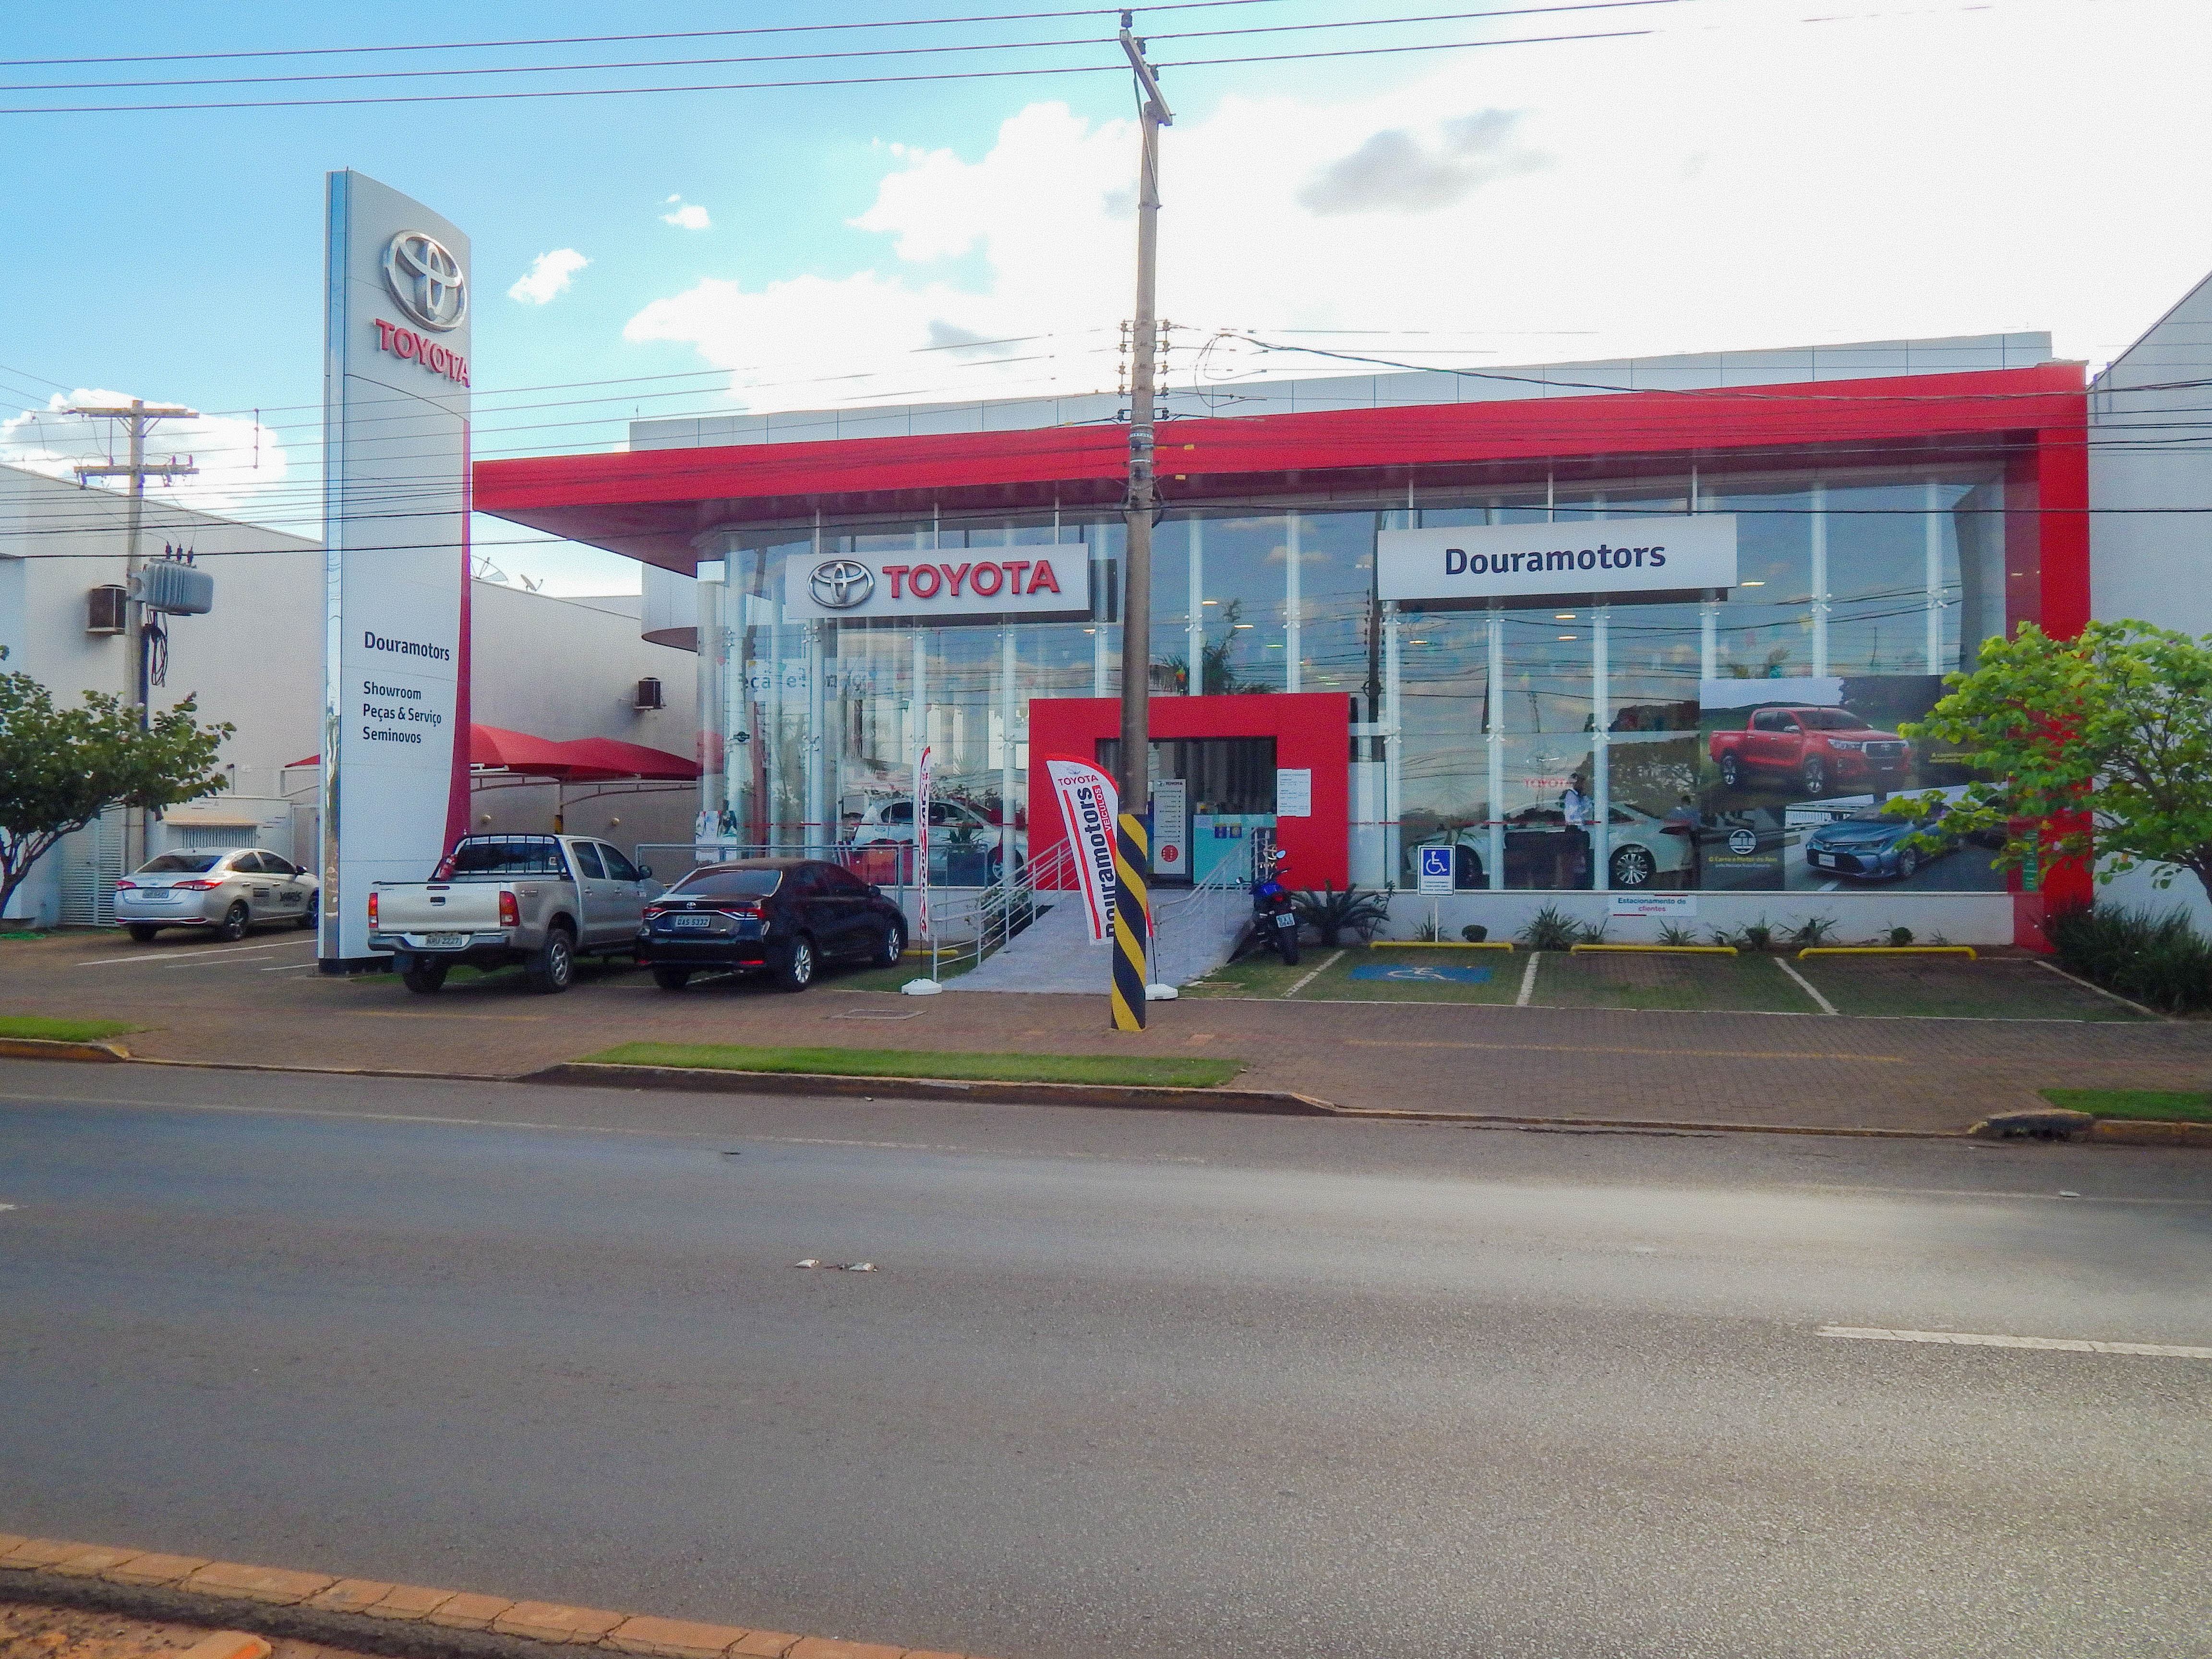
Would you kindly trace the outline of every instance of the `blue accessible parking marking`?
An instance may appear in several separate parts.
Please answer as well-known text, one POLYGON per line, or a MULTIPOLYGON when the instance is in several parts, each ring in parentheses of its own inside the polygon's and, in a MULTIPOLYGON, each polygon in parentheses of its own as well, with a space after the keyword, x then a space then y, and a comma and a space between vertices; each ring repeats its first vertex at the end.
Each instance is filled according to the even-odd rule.
POLYGON ((1489 981, 1492 971, 1487 968, 1462 967, 1440 965, 1393 965, 1371 963, 1359 965, 1352 969, 1349 977, 1355 981, 1380 981, 1398 982, 1479 984, 1489 981))

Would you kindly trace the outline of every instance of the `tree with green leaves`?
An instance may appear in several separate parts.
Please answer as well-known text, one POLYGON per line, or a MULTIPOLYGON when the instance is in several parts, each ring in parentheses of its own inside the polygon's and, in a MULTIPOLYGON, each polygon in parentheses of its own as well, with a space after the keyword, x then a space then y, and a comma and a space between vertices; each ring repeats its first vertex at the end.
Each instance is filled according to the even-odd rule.
POLYGON ((1906 737, 1954 745, 1965 764, 1992 781, 1972 783, 1955 802, 1936 793, 1893 798, 1888 811, 1922 818, 1943 807, 1947 833, 1998 830, 2006 836, 2000 867, 2061 857, 2098 858, 2103 882, 2139 866, 2160 867, 2161 888, 2182 868, 2192 872, 2212 896, 2212 635, 2201 639, 2137 621, 2091 622, 2075 640, 2054 640, 2033 623, 2023 623, 2013 637, 1986 640, 1972 673, 1948 677, 1948 691, 1923 720, 1899 728, 1906 737))
POLYGON ((201 726, 192 696, 143 722, 138 710, 112 693, 88 692, 76 708, 58 708, 46 688, 27 673, 0 672, 0 915, 5 915, 15 892, 36 862, 68 835, 86 827, 110 807, 119 805, 152 811, 216 793, 228 785, 214 769, 221 745, 235 730, 230 723, 201 726))

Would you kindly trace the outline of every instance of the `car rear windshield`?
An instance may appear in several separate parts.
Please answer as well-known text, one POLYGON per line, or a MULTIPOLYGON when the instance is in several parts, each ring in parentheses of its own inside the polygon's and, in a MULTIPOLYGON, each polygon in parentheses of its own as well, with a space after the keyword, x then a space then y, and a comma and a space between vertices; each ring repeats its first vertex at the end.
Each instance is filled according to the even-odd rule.
POLYGON ((218 853, 172 853, 161 855, 143 865, 138 873, 202 873, 215 868, 224 854, 218 853))
POLYGON ((764 897, 775 892, 785 872, 777 868, 746 868, 701 871, 688 876, 671 890, 671 896, 721 899, 764 897))
POLYGON ((548 836, 471 839, 456 848, 438 867, 434 879, 519 876, 564 876, 567 872, 557 840, 548 836))
POLYGON ((1802 710, 1797 717, 1807 729, 1820 730, 1852 730, 1867 729, 1867 721, 1843 710, 1802 710))

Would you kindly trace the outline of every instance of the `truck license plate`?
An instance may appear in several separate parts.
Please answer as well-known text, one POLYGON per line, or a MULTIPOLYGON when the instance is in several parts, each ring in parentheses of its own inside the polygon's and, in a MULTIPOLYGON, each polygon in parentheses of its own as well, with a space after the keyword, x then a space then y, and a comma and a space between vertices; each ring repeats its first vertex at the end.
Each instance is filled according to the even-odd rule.
POLYGON ((706 928, 711 926, 714 919, 707 915, 682 915, 670 918, 670 926, 678 928, 706 928))
POLYGON ((467 933, 454 932, 441 932, 424 934, 425 948, 434 949, 459 949, 466 946, 470 937, 467 933))

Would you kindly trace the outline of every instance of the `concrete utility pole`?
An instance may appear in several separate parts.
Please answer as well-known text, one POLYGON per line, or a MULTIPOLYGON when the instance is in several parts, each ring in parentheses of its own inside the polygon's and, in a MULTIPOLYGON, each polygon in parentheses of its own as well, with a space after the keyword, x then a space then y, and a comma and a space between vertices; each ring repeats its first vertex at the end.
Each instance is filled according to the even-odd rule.
MULTIPOLYGON (((130 459, 127 464, 84 464, 73 468, 82 486, 88 477, 126 477, 130 478, 125 538, 125 696, 143 726, 148 717, 149 660, 142 586, 140 548, 145 479, 151 475, 167 479, 197 474, 197 465, 189 459, 149 465, 144 457, 146 433, 151 422, 162 418, 195 418, 198 411, 179 405, 150 404, 136 398, 127 406, 72 406, 70 412, 86 417, 118 419, 127 422, 130 459)), ((147 850, 143 814, 136 807, 125 811, 123 860, 125 869, 135 868, 147 850)))
POLYGON ((1132 13, 1123 12, 1118 38, 1136 76, 1140 99, 1141 153, 1138 206, 1138 264, 1134 320, 1132 325, 1133 363, 1122 608, 1120 789, 1122 811, 1143 815, 1149 789, 1149 704, 1151 550, 1157 498, 1154 461, 1157 224, 1158 207, 1158 128, 1172 124, 1172 116, 1140 41, 1131 33, 1132 13))
POLYGON ((150 422, 163 418, 194 418, 198 412, 180 405, 153 404, 135 398, 129 406, 73 406, 69 412, 86 417, 118 419, 127 422, 130 459, 128 464, 83 464, 73 468, 80 483, 94 477, 127 477, 131 480, 127 507, 125 544, 126 638, 131 644, 126 671, 126 696, 143 719, 147 701, 144 612, 139 592, 142 566, 140 550, 145 479, 151 475, 167 479, 196 475, 198 468, 190 459, 149 465, 144 460, 145 436, 150 422))
POLYGON ((1124 11, 1118 38, 1135 76, 1140 102, 1141 153, 1138 212, 1138 279, 1133 331, 1133 363, 1122 603, 1120 817, 1116 826, 1112 1014, 1115 1030, 1142 1030, 1146 1025, 1150 948, 1148 799, 1151 543, 1157 499, 1154 467, 1154 405, 1158 129, 1173 119, 1139 40, 1131 33, 1132 14, 1124 11))

